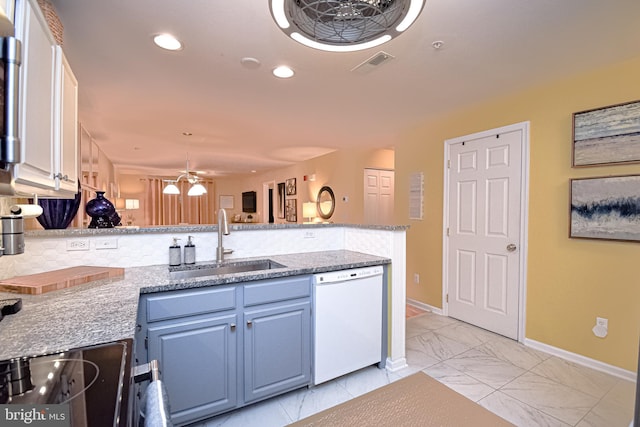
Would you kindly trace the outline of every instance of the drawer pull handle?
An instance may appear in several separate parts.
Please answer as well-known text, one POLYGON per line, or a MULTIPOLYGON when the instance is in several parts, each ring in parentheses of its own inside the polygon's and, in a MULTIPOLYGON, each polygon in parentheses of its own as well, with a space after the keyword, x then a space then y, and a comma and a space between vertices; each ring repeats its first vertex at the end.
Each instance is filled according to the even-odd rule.
POLYGON ((231 331, 235 331, 236 325, 235 323, 231 323, 230 325, 230 329, 231 331))
POLYGON ((251 320, 247 320, 247 326, 250 327, 252 326, 252 322, 251 320))

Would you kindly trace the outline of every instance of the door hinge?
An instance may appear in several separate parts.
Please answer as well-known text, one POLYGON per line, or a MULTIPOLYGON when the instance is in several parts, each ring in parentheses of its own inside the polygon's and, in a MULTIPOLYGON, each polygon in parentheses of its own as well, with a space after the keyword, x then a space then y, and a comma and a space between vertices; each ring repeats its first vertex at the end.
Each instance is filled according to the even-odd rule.
POLYGON ((448 160, 447 163, 447 168, 450 169, 451 167, 451 160, 448 160))
POLYGON ((446 303, 450 302, 449 301, 449 296, 447 292, 446 297, 446 303))
POLYGON ((450 234, 450 230, 449 227, 447 227, 446 231, 446 235, 448 238, 450 234))

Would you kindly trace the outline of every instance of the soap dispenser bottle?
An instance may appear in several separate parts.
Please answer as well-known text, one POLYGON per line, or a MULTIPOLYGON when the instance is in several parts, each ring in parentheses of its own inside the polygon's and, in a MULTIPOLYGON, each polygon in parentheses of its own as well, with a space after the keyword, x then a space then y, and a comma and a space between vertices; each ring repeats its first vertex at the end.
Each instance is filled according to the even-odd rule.
POLYGON ((195 246, 192 241, 193 236, 188 236, 188 240, 184 247, 184 263, 187 264, 194 264, 195 262, 195 246))
POLYGON ((169 265, 172 266, 177 266, 181 265, 181 249, 177 242, 180 239, 176 238, 173 238, 173 243, 169 248, 169 265))

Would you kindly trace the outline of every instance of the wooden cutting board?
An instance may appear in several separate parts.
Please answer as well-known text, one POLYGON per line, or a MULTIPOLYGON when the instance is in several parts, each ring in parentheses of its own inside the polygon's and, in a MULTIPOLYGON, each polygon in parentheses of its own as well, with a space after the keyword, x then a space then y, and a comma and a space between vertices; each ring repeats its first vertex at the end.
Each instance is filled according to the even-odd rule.
POLYGON ((75 286, 97 280, 124 277, 124 268, 103 267, 89 266, 78 266, 48 272, 21 276, 17 276, 13 278, 0 280, 0 291, 4 291, 25 294, 39 295, 45 293, 75 286))

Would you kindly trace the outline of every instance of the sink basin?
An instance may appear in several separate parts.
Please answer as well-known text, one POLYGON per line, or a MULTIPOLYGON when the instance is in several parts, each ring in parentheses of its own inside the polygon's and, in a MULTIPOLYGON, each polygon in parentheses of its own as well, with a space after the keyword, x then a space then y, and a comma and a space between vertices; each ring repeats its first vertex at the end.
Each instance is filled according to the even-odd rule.
POLYGON ((268 259, 264 259, 262 260, 231 262, 226 262, 219 264, 213 264, 203 265, 190 269, 186 269, 174 271, 170 271, 170 279, 183 279, 217 275, 250 272, 280 268, 284 268, 285 266, 268 259))

